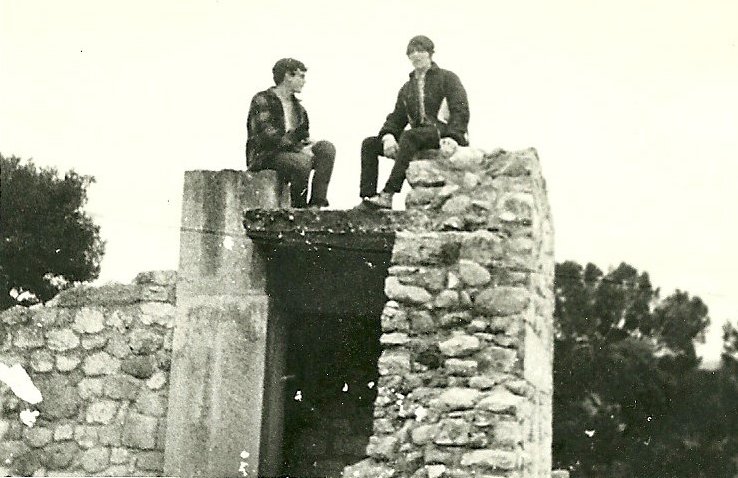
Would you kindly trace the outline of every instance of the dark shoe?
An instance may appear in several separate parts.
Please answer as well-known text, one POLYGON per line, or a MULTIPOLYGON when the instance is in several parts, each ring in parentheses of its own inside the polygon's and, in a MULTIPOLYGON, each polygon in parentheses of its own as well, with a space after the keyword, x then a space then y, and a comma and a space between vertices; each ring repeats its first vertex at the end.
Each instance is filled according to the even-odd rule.
POLYGON ((327 208, 329 207, 329 203, 326 199, 320 200, 313 200, 312 198, 307 207, 310 209, 320 209, 327 208))
POLYGON ((382 192, 374 196, 364 199, 364 203, 375 209, 392 209, 392 205, 393 193, 382 192))

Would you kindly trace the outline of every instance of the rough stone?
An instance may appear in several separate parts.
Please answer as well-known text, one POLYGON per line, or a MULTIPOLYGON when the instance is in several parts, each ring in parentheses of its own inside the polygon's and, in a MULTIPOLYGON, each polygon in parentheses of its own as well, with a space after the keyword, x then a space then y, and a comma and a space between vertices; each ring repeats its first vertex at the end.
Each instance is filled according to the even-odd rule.
POLYGON ((61 443, 56 443, 46 447, 44 451, 45 453, 44 466, 50 469, 55 470, 67 468, 73 461, 79 452, 79 446, 75 443, 70 441, 66 441, 61 443))
POLYGON ((156 417, 160 417, 166 414, 167 405, 166 398, 159 393, 147 389, 143 389, 135 403, 136 409, 143 414, 156 417))
POLYGON ((53 374, 52 375, 34 378, 34 382, 42 395, 43 401, 37 404, 36 406, 43 417, 51 420, 74 417, 77 413, 79 405, 79 395, 76 388, 66 376, 53 374))
POLYGON ((83 378, 77 385, 78 392, 80 397, 86 400, 101 396, 103 392, 103 383, 101 379, 97 378, 83 378))
POLYGON ((98 437, 100 445, 111 446, 121 446, 122 426, 114 422, 115 424, 104 426, 99 428, 98 433, 98 437))
POLYGON ((405 331, 409 330, 409 323, 406 312, 400 309, 398 303, 393 301, 388 301, 385 305, 381 317, 382 330, 386 332, 401 331, 405 331))
POLYGON ((460 259, 459 262, 458 269, 459 275, 464 282, 468 285, 475 287, 484 285, 490 282, 491 278, 491 274, 486 268, 475 262, 465 259, 460 259))
POLYGON ((460 328, 471 321, 472 317, 471 313, 467 311, 461 312, 450 312, 445 314, 441 316, 440 321, 440 325, 445 328, 460 328))
POLYGON ((121 364, 120 360, 103 351, 101 351, 85 358, 82 367, 85 374, 89 376, 109 375, 114 373, 120 369, 121 364))
POLYGON ((451 357, 461 357, 469 355, 479 350, 480 346, 480 342, 478 338, 474 336, 464 335, 457 335, 447 340, 439 343, 439 348, 444 355, 451 357))
POLYGON ((439 400, 442 405, 451 410, 455 410, 472 409, 481 396, 481 392, 477 389, 452 387, 447 389, 439 396, 439 400))
POLYGON ((473 360, 465 360, 454 358, 452 358, 445 361, 445 367, 451 375, 472 376, 476 374, 478 369, 478 365, 477 361, 473 360))
POLYGON ((142 328, 137 328, 132 330, 129 336, 129 345, 134 354, 141 355, 149 355, 161 348, 164 340, 162 336, 148 329, 142 328))
POLYGON ((85 449, 89 449, 95 446, 98 442, 98 431, 97 427, 91 426, 79 425, 75 427, 74 438, 77 444, 81 447, 85 449))
POLYGON ((141 317, 141 321, 144 325, 157 324, 171 329, 174 325, 175 308, 172 304, 157 302, 148 302, 140 305, 141 317))
POLYGON ((130 412, 127 417, 123 429, 123 444, 129 447, 147 450, 151 450, 155 448, 156 442, 156 433, 158 422, 156 418, 150 417, 136 413, 130 412))
POLYGON ((417 333, 426 333, 431 331, 435 329, 435 324, 432 316, 430 312, 423 310, 416 310, 411 312, 409 318, 410 326, 411 330, 417 333))
POLYGON ((99 400, 101 401, 96 401, 90 404, 87 410, 86 417, 86 422, 91 423, 108 424, 115 416, 118 407, 116 402, 111 400, 99 400))
POLYGON ((517 462, 517 457, 514 452, 495 450, 474 450, 463 454, 461 461, 461 466, 479 466, 494 470, 513 470, 517 462))
POLYGON ((110 462, 113 464, 123 464, 128 462, 130 458, 130 454, 128 450, 129 449, 116 447, 111 449, 110 462))
POLYGON ((44 427, 37 426, 27 429, 24 433, 26 441, 28 445, 34 448, 39 448, 44 446, 51 442, 53 437, 53 432, 49 429, 44 427))
POLYGON ((97 333, 103 330, 105 326, 105 318, 103 312, 96 308, 92 308, 84 307, 77 312, 72 328, 77 332, 83 334, 92 334, 97 333))
POLYGON ((446 178, 436 166, 433 160, 420 159, 411 162, 408 168, 406 175, 409 184, 413 187, 435 187, 444 186, 446 183, 446 178))
POLYGON ((403 232, 398 232, 393 250, 392 261, 395 264, 410 265, 448 265, 456 263, 459 257, 459 252, 460 244, 444 235, 436 233, 422 234, 403 232))
POLYGON ((79 365, 81 361, 80 357, 75 355, 57 355, 56 358, 56 367, 58 371, 64 372, 68 372, 75 369, 79 365))
POLYGON ((149 389, 154 390, 160 390, 166 385, 167 381, 167 375, 163 372, 157 371, 146 381, 146 385, 149 389))
POLYGON ((390 276, 386 279, 384 290, 387 297, 400 302, 408 302, 414 304, 423 304, 431 300, 432 295, 422 287, 407 285, 403 285, 397 277, 390 276))
POLYGON ((40 327, 34 326, 21 328, 17 332, 13 342, 16 347, 23 349, 35 349, 44 346, 43 331, 40 327))
POLYGON ((530 294, 526 289, 515 287, 497 287, 495 288, 485 289, 478 294, 475 301, 475 308, 487 313, 498 315, 509 315, 518 314, 524 311, 528 306, 530 302, 530 294))
POLYGON ((457 306, 459 303, 459 295, 458 291, 452 290, 444 290, 436 296, 434 303, 435 307, 440 308, 451 308, 457 306))
POLYGON ((444 419, 439 422, 433 442, 439 445, 454 446, 460 446, 468 444, 470 440, 470 436, 472 432, 472 427, 468 422, 462 419, 444 419))
POLYGON ((60 425, 55 429, 53 437, 55 441, 60 441, 71 440, 74 435, 74 425, 69 423, 65 423, 60 425))
POLYGON ((109 339, 106 346, 105 351, 111 355, 117 358, 122 359, 126 357, 131 354, 131 349, 125 336, 118 334, 113 334, 109 339))
POLYGON ((371 457, 381 460, 388 460, 394 458, 399 446, 399 440, 393 436, 379 437, 371 436, 367 448, 367 454, 371 457))
POLYGON ((164 453, 157 451, 149 451, 147 452, 141 452, 137 454, 136 461, 136 468, 145 471, 151 471, 162 472, 164 465, 164 453))
POLYGON ((82 348, 86 350, 97 350, 102 348, 106 345, 108 341, 108 337, 103 334, 94 334, 90 335, 86 335, 82 337, 81 342, 82 348))
POLYGON ((124 372, 135 377, 143 379, 147 379, 151 377, 155 370, 153 361, 150 356, 132 356, 122 360, 121 368, 124 372))
POLYGON ((353 465, 346 467, 341 478, 396 478, 395 470, 383 464, 374 462, 376 461, 368 458, 353 465))
POLYGON ((419 445, 423 445, 432 441, 436 433, 436 425, 421 425, 416 427, 411 430, 411 439, 414 444, 419 445))
POLYGON ((521 363, 519 362, 516 350, 494 346, 487 347, 478 354, 479 365, 481 370, 488 370, 500 372, 507 372, 520 369, 521 363))
POLYGON ((515 414, 523 398, 514 394, 505 389, 499 388, 494 390, 482 399, 476 406, 480 409, 498 413, 510 413, 515 414))
POLYGON ((63 329, 55 329, 47 331, 47 348, 54 351, 62 352, 76 348, 80 343, 79 337, 70 329, 65 328, 63 329))
POLYGON ((384 350, 378 360, 378 370, 380 375, 388 375, 392 374, 403 375, 410 371, 410 354, 406 351, 390 351, 384 350))
POLYGON ((31 352, 30 362, 30 366, 33 371, 41 373, 52 371, 54 367, 54 358, 52 354, 48 351, 44 349, 38 349, 31 352))
POLYGON ((96 447, 84 451, 79 462, 84 470, 89 473, 97 473, 107 468, 110 462, 110 451, 108 448, 96 447))
POLYGON ((406 333, 398 332, 393 333, 385 333, 380 336, 380 343, 384 346, 394 346, 403 345, 407 344, 410 340, 406 333))

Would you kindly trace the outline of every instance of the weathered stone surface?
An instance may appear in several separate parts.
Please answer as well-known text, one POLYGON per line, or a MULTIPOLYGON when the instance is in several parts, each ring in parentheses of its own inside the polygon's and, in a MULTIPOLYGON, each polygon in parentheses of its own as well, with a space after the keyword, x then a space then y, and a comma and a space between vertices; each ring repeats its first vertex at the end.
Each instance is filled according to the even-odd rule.
POLYGON ((42 347, 44 345, 43 330, 39 327, 30 326, 32 327, 19 328, 13 341, 14 346, 23 349, 33 349, 42 347))
POLYGON ((434 304, 435 308, 450 308, 458 306, 459 302, 459 295, 458 291, 452 290, 444 290, 438 294, 435 299, 434 304))
POLYGON ((106 346, 105 351, 111 355, 117 358, 122 359, 126 357, 131 354, 131 349, 125 336, 120 334, 113 334, 109 339, 106 346))
POLYGON ((144 388, 140 393, 135 403, 136 409, 143 414, 156 417, 160 417, 166 414, 167 403, 166 398, 159 393, 144 388))
POLYGON ((342 478, 391 478, 396 477, 395 470, 385 465, 368 458, 345 468, 342 475, 342 478))
POLYGON ((76 348, 80 343, 79 337, 70 329, 65 328, 63 329, 55 329, 47 331, 47 346, 50 350, 62 352, 76 348))
POLYGON ((147 452, 140 452, 136 458, 136 468, 146 471, 162 472, 164 465, 164 453, 157 451, 149 451, 147 452))
POLYGON ((477 361, 473 360, 465 360, 452 358, 445 361, 444 365, 448 372, 453 375, 468 376, 472 376, 477 373, 478 367, 477 361))
POLYGON ((419 333, 426 333, 435 329, 436 327, 431 313, 424 310, 412 310, 409 315, 410 327, 412 331, 419 333))
POLYGON ((498 413, 508 413, 515 414, 523 399, 523 398, 510 392, 505 389, 499 388, 494 390, 484 397, 476 406, 480 409, 498 413))
POLYGON ((472 432, 472 427, 470 423, 462 419, 445 419, 440 421, 437 426, 437 430, 433 442, 439 445, 454 446, 459 446, 468 444, 470 440, 470 436, 472 432))
POLYGON ((378 370, 380 375, 388 375, 393 374, 402 375, 410 371, 410 354, 406 351, 392 351, 384 350, 378 360, 378 370))
POLYGON ((110 451, 108 448, 96 447, 84 451, 79 462, 84 470, 89 473, 96 473, 101 471, 108 467, 109 463, 110 451))
POLYGON ((461 279, 467 284, 474 287, 484 285, 490 282, 491 278, 490 272, 484 267, 473 261, 465 259, 459 259, 458 272, 461 279))
POLYGON ((157 371, 146 381, 146 385, 149 389, 154 390, 160 390, 166 385, 167 381, 167 375, 161 371, 157 371))
POLYGON ((145 325, 155 324, 170 328, 174 326, 175 309, 174 305, 168 303, 154 302, 148 302, 140 305, 141 316, 141 322, 145 325))
POLYGON ((123 443, 125 446, 147 450, 151 450, 155 448, 156 442, 156 433, 158 422, 156 418, 150 417, 136 413, 130 412, 126 419, 123 430, 123 443))
POLYGON ((447 340, 440 342, 439 347, 443 354, 450 357, 460 357, 467 356, 479 350, 481 343, 477 337, 468 335, 456 335, 447 340))
POLYGON ((109 375, 114 373, 120 369, 121 365, 120 360, 112 356, 106 352, 102 351, 94 354, 85 358, 82 367, 85 374, 89 376, 109 375))
POLYGON ((398 232, 392 254, 392 260, 394 264, 405 265, 448 265, 456 263, 459 257, 459 252, 460 244, 451 236, 437 233, 425 234, 416 234, 405 232, 398 232))
POLYGON ((54 358, 52 354, 47 350, 43 349, 35 349, 31 354, 30 361, 30 365, 31 369, 35 372, 48 372, 54 369, 54 358))
POLYGON ((121 448, 117 447, 111 449, 110 462, 113 464, 120 464, 127 463, 130 458, 130 454, 127 448, 121 448))
POLYGON ((141 355, 149 355, 160 349, 164 341, 162 336, 149 329, 143 328, 136 328, 129 333, 129 345, 134 354, 141 355))
POLYGON ((518 314, 524 311, 528 306, 530 302, 530 294, 526 289, 515 287, 497 287, 483 290, 477 296, 475 302, 475 308, 483 312, 498 315, 509 315, 518 314))
POLYGON ((403 285, 397 277, 390 276, 385 281, 384 292, 388 298, 401 302, 407 302, 415 304, 423 304, 431 300, 431 294, 423 288, 417 286, 403 285))
POLYGON ((463 455, 461 461, 461 466, 479 466, 494 470, 513 470, 517 462, 517 455, 513 452, 498 450, 473 450, 463 455))
POLYGON ((74 426, 70 423, 66 423, 58 426, 54 431, 54 435, 53 437, 55 441, 60 441, 71 440, 74 435, 74 426))
POLYGON ((81 334, 92 334, 97 333, 103 330, 105 325, 105 318, 103 313, 100 309, 84 307, 77 312, 74 322, 72 326, 73 330, 81 334))
POLYGON ((98 378, 84 378, 78 383, 77 387, 79 395, 82 399, 88 400, 92 398, 101 396, 103 392, 103 384, 102 379, 98 378))
POLYGON ((394 458, 399 446, 399 440, 393 436, 379 437, 371 436, 367 448, 367 454, 371 457, 381 460, 388 460, 394 458))
POLYGON ((64 372, 68 372, 75 369, 79 365, 81 361, 80 357, 76 355, 56 355, 56 367, 58 371, 64 372))
POLYGON ((98 334, 86 335, 82 336, 81 341, 82 348, 86 350, 97 350, 103 348, 107 344, 108 338, 107 336, 101 333, 102 334, 98 334))
POLYGON ((491 265, 496 260, 503 258, 505 253, 503 246, 503 239, 500 234, 488 231, 476 231, 463 236, 461 243, 459 254, 459 259, 466 259, 484 265, 491 265))
POLYGON ((498 372, 507 372, 520 369, 521 365, 516 350, 500 347, 492 346, 486 348, 478 354, 480 369, 498 372))
POLYGON ((450 198, 444 203, 441 209, 443 213, 450 214, 463 214, 468 211, 471 207, 472 201, 468 196, 464 195, 458 195, 450 198))
POLYGON ((53 374, 52 375, 34 378, 34 382, 42 395, 43 401, 36 405, 41 415, 49 419, 58 419, 67 418, 75 416, 78 410, 80 398, 76 388, 66 376, 53 374))
POLYGON ((81 447, 85 449, 89 449, 95 446, 98 442, 98 431, 97 427, 93 426, 79 425, 75 427, 74 438, 77 444, 81 447))
POLYGON ((128 374, 138 378, 146 379, 152 376, 155 370, 154 363, 150 356, 132 356, 123 360, 121 364, 121 370, 128 374))
POLYGON ((479 390, 470 388, 460 388, 452 387, 444 391, 439 397, 440 404, 451 410, 472 409, 481 396, 481 392, 479 390))
POLYGON ((386 332, 399 331, 405 331, 409 330, 409 323, 406 312, 400 309, 396 301, 388 301, 385 305, 381 317, 382 330, 386 332))
POLYGON ((431 160, 415 160, 410 163, 406 175, 409 184, 413 187, 436 187, 446 185, 446 180, 445 175, 442 174, 436 166, 435 162, 431 160))
POLYGON ((73 461, 80 449, 76 443, 70 441, 66 441, 61 443, 56 443, 46 447, 45 452, 44 466, 53 470, 63 469, 69 466, 73 461))
POLYGON ((407 344, 410 340, 406 333, 398 332, 393 333, 385 333, 380 336, 380 343, 384 346, 395 346, 407 344))
POLYGON ((101 401, 96 401, 90 404, 87 410, 86 417, 86 422, 91 423, 108 424, 114 417, 118 408, 117 402, 110 400, 99 400, 101 401))
POLYGON ((523 430, 521 425, 518 421, 505 420, 501 420, 494 423, 493 433, 495 441, 507 447, 512 448, 523 442, 523 430))
POLYGON ((414 444, 419 445, 423 445, 432 441, 435 435, 437 430, 436 425, 421 425, 416 427, 411 430, 411 439, 414 444))
POLYGON ((109 425, 100 427, 98 430, 98 440, 101 445, 110 446, 121 446, 122 430, 122 426, 117 423, 117 418, 109 425))
POLYGON ((44 446, 51 442, 53 437, 53 433, 50 429, 43 427, 38 426, 34 426, 33 428, 26 429, 24 434, 25 436, 26 442, 30 446, 34 448, 39 448, 44 446))

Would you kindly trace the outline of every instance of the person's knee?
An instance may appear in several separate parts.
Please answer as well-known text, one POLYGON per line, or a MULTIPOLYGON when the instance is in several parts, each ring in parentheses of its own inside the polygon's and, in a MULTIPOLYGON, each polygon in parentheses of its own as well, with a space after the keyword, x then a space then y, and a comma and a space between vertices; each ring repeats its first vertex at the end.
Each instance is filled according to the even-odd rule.
POLYGON ((336 149, 334 145, 330 142, 325 140, 321 140, 316 142, 313 146, 312 150, 314 155, 321 158, 326 159, 333 161, 335 157, 336 153, 336 149))

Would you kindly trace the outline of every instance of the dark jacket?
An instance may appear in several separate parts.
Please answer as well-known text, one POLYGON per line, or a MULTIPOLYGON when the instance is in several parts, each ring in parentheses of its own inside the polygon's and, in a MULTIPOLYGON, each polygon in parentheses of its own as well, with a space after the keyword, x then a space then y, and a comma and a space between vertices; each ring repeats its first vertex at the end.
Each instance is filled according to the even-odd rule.
POLYGON ((422 125, 433 124, 438 129, 440 138, 451 137, 461 146, 468 146, 467 129, 470 116, 466 92, 458 76, 449 70, 442 69, 434 62, 426 73, 424 91, 425 118, 420 118, 418 84, 415 78, 415 72, 410 73, 410 78, 399 91, 394 111, 387 116, 386 120, 379 133, 380 138, 390 132, 397 140, 408 123, 414 128, 422 125), (446 99, 449 113, 449 121, 445 123, 437 118, 440 109, 444 99, 446 99))
POLYGON ((252 99, 248 115, 247 126, 248 139, 246 145, 246 151, 247 169, 254 171, 265 169, 271 156, 280 151, 300 151, 309 137, 309 122, 307 112, 296 97, 292 96, 293 107, 297 118, 297 125, 293 131, 285 131, 285 119, 282 104, 273 87, 256 94, 252 99))

